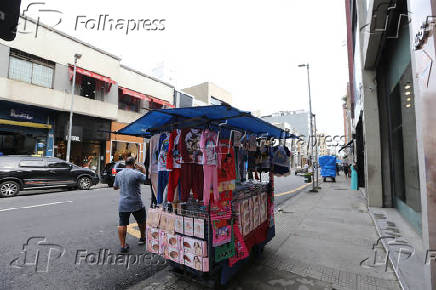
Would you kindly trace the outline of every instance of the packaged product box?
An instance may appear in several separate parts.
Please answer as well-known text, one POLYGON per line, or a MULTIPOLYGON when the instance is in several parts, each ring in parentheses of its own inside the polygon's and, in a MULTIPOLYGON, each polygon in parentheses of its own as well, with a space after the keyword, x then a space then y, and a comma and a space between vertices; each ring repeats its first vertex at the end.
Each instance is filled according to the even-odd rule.
POLYGON ((267 195, 266 193, 262 193, 260 197, 260 222, 261 224, 265 222, 267 219, 267 195))
POLYGON ((160 223, 160 218, 162 213, 162 209, 149 208, 147 216, 146 223, 148 226, 158 228, 160 223))
POLYGON ((207 243, 204 241, 188 237, 183 237, 183 244, 182 242, 184 252, 186 253, 190 253, 195 254, 202 257, 207 257, 207 243))
POLYGON ((167 226, 167 217, 166 213, 162 212, 160 216, 159 227, 159 229, 166 230, 167 226))
POLYGON ((254 217, 254 212, 253 214, 254 208, 254 197, 251 197, 249 200, 250 213, 250 217, 249 217, 251 225, 250 223, 250 232, 254 230, 256 226, 255 224, 254 217))
POLYGON ((167 227, 166 229, 168 233, 174 234, 175 232, 175 221, 176 215, 174 214, 168 213, 167 216, 167 227))
POLYGON ((182 234, 184 234, 184 225, 183 216, 177 215, 175 217, 175 232, 182 234))
POLYGON ((242 203, 241 209, 242 223, 242 231, 244 236, 246 236, 250 233, 251 229, 251 217, 250 213, 251 211, 249 207, 249 199, 245 199, 242 203))
POLYGON ((209 272, 209 258, 203 258, 203 267, 202 271, 205 272, 209 272))
POLYGON ((191 236, 193 236, 194 226, 193 222, 193 218, 187 217, 185 217, 183 218, 184 222, 184 235, 191 236))
POLYGON ((204 239, 205 235, 205 220, 200 218, 201 219, 194 218, 194 236, 199 238, 204 239))
POLYGON ((209 270, 208 259, 207 257, 206 259, 200 256, 190 253, 184 253, 183 258, 184 263, 185 265, 198 271, 206 272, 209 270))
POLYGON ((146 248, 148 252, 152 253, 159 254, 160 245, 159 244, 159 229, 150 227, 147 227, 146 230, 146 248))
POLYGON ((180 254, 181 248, 181 243, 182 237, 179 235, 167 234, 167 238, 168 250, 167 255, 166 253, 165 258, 173 261, 179 263, 181 263, 181 258, 184 256, 180 254))
POLYGON ((259 201, 260 201, 259 195, 257 195, 254 197, 253 212, 253 216, 254 228, 257 228, 260 224, 260 205, 259 201))
POLYGON ((159 254, 164 256, 164 257, 168 255, 168 247, 167 232, 163 230, 159 230, 159 254))

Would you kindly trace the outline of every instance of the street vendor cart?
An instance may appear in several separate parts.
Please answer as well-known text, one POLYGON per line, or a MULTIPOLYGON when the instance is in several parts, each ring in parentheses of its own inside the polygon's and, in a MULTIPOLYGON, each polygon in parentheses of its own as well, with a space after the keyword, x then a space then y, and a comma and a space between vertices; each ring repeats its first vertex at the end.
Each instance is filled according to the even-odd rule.
POLYGON ((289 174, 289 165, 290 151, 276 139, 295 138, 297 137, 250 114, 227 105, 152 110, 117 133, 144 137, 150 139, 150 171, 152 191, 155 195, 156 205, 148 209, 146 234, 147 240, 147 251, 163 256, 179 273, 223 285, 227 283, 250 258, 258 255, 275 234, 274 213, 274 177, 289 174))

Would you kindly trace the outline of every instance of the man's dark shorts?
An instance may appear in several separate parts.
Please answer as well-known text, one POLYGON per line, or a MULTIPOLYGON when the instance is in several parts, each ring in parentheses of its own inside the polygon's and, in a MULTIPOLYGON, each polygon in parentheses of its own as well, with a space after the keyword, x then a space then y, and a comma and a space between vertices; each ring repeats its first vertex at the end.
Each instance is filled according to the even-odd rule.
POLYGON ((130 214, 134 214, 133 215, 138 224, 142 224, 146 222, 146 214, 145 207, 144 207, 139 210, 134 212, 119 212, 119 226, 128 226, 129 224, 129 220, 130 214))

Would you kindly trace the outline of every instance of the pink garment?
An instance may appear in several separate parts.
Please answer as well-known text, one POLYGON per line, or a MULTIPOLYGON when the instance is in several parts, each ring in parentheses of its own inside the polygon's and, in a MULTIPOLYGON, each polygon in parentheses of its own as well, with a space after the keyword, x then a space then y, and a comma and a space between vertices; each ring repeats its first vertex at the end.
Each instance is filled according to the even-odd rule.
POLYGON ((206 207, 209 203, 210 197, 210 193, 211 185, 213 188, 214 201, 216 202, 219 200, 218 181, 218 173, 217 166, 215 165, 203 165, 204 180, 203 201, 206 207))
POLYGON ((202 164, 205 165, 219 165, 218 150, 217 146, 218 144, 218 134, 215 132, 208 129, 205 129, 201 135, 200 142, 200 149, 202 152, 203 157, 202 164))

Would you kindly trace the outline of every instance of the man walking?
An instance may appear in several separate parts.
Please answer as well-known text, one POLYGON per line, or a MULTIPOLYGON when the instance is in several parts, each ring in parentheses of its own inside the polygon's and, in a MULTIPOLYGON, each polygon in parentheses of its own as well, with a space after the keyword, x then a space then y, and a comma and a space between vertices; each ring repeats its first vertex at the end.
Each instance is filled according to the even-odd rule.
POLYGON ((119 219, 118 234, 121 245, 120 253, 127 253, 129 249, 129 246, 126 242, 127 227, 129 223, 130 214, 133 214, 140 230, 141 237, 138 242, 139 245, 145 244, 146 210, 141 199, 141 194, 140 185, 146 182, 145 168, 136 165, 134 157, 128 157, 125 162, 126 168, 121 171, 116 175, 113 188, 116 190, 120 189, 119 210, 119 219), (139 171, 135 170, 136 167, 139 171))

